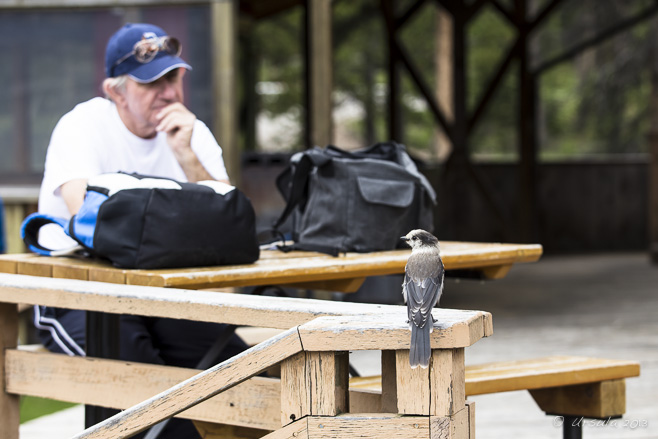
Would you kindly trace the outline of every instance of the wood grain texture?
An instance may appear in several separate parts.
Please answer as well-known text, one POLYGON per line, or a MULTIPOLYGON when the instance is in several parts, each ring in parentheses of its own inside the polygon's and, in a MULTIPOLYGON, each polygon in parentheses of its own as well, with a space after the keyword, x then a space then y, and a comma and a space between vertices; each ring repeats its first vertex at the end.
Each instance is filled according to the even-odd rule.
POLYGON ((75 437, 80 438, 124 438, 129 437, 167 418, 175 415, 242 382, 269 367, 293 355, 302 349, 296 329, 294 328, 267 342, 262 343, 169 389, 98 424, 89 428, 75 437))
MULTIPOLYGON (((365 315, 361 317, 348 316, 321 317, 299 327, 299 329, 305 349, 311 351, 370 350, 392 350, 409 349, 410 339, 410 332, 408 328, 406 310, 402 307, 403 311, 396 314, 378 315, 365 315)), ((485 335, 491 316, 489 313, 478 311, 463 311, 438 308, 432 311, 436 321, 430 341, 433 349, 463 347, 471 346, 485 335)))
POLYGON ((259 326, 284 329, 307 322, 319 316, 403 313, 404 306, 378 305, 331 302, 308 299, 251 296, 210 291, 179 290, 123 285, 114 285, 98 282, 47 278, 0 273, 0 301, 11 303, 26 303, 113 313, 165 317, 230 324, 259 326))
POLYGON ((458 411, 462 410, 465 404, 465 395, 464 348, 451 350, 445 349, 433 350, 429 376, 430 400, 430 414, 439 417, 452 416, 458 411))
POLYGON ((405 415, 430 415, 430 368, 424 369, 420 367, 413 369, 409 366, 409 350, 398 350, 396 353, 396 376, 397 398, 397 408, 396 412, 405 415))
POLYGON ((626 410, 626 394, 625 379, 613 380, 558 388, 540 389, 531 390, 530 393, 540 408, 548 414, 567 416, 581 416, 601 419, 622 416, 626 410))
POLYGON ((308 432, 308 419, 309 418, 305 417, 287 425, 263 437, 262 439, 309 439, 308 432))
MULTIPOLYGON (((7 390, 12 393, 120 409, 126 409, 168 389, 198 374, 199 370, 166 366, 144 364, 94 358, 72 357, 44 352, 37 353, 13 350, 7 350, 7 390)), ((269 430, 280 428, 280 380, 270 378, 254 377, 179 414, 183 418, 269 430)))
MULTIPOLYGON (((465 366, 465 390, 467 396, 519 390, 528 390, 551 387, 570 386, 640 376, 640 363, 630 361, 571 356, 553 356, 517 361, 509 361, 465 366)), ((350 378, 350 389, 382 390, 382 376, 377 376, 350 378)))
POLYGON ((301 352, 285 360, 281 364, 281 421, 280 425, 285 425, 297 421, 310 414, 310 405, 308 383, 306 376, 306 352, 301 352))
MULTIPOLYGON (((103 281, 107 279, 114 283, 196 289, 235 286, 282 285, 330 281, 333 288, 340 285, 337 281, 343 280, 342 288, 353 289, 354 285, 351 280, 371 276, 403 273, 410 251, 406 250, 366 253, 347 253, 335 258, 330 256, 306 252, 283 253, 266 249, 255 264, 211 267, 152 270, 128 270, 113 268, 107 263, 84 261, 68 258, 57 258, 33 256, 32 260, 24 261, 25 255, 12 255, 0 260, 0 272, 4 267, 10 272, 46 276, 53 275, 46 267, 70 265, 78 270, 88 270, 90 280, 103 281), (18 262, 17 268, 12 268, 11 261, 18 262)), ((516 263, 534 262, 541 257, 542 249, 541 245, 450 242, 441 242, 443 259, 446 269, 462 269, 485 270, 485 276, 499 277, 505 274, 501 267, 508 267, 516 263)))
POLYGON ((19 439, 19 420, 20 400, 18 395, 12 394, 7 392, 6 371, 6 354, 8 350, 16 347, 18 338, 18 314, 17 305, 13 304, 0 303, 0 383, 2 387, 0 389, 0 439, 19 439))
POLYGON ((306 352, 306 377, 308 384, 308 396, 310 400, 310 415, 333 416, 349 411, 349 395, 348 391, 349 369, 349 352, 306 352))
POLYGON ((527 360, 491 363, 466 367, 466 395, 473 395, 508 391, 573 385, 639 376, 640 372, 640 363, 629 361, 571 356, 553 356, 527 360))
POLYGON ((333 417, 308 417, 308 437, 314 439, 359 438, 372 439, 428 439, 430 435, 430 417, 404 416, 393 414, 346 414, 333 417))

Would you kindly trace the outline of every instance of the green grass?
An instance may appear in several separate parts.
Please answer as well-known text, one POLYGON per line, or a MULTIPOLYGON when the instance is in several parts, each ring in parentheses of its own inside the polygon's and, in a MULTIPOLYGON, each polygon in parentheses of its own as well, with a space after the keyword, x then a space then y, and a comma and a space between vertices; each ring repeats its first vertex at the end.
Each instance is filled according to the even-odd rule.
POLYGON ((20 424, 24 423, 30 420, 75 406, 77 404, 43 398, 28 396, 22 396, 20 403, 20 424))

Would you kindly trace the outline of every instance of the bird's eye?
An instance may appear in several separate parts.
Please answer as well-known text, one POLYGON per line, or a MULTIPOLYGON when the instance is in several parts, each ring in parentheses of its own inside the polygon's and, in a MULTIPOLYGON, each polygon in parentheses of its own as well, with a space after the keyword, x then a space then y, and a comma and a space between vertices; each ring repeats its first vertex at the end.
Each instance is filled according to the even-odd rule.
POLYGON ((417 240, 417 237, 413 236, 415 237, 412 237, 412 240, 417 240))

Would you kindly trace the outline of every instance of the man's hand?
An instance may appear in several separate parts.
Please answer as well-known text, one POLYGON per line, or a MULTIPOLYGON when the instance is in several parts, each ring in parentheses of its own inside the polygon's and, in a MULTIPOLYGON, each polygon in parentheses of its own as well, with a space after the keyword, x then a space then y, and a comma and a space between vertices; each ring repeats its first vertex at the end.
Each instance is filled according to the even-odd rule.
POLYGON ((181 103, 172 103, 161 110, 159 114, 156 116, 159 123, 155 131, 167 132, 167 140, 176 157, 180 161, 180 156, 185 154, 189 150, 191 153, 191 139, 195 121, 197 117, 191 112, 181 103))
POLYGON ((156 131, 167 133, 167 141, 173 152, 175 157, 185 173, 190 182, 195 182, 203 180, 213 180, 213 178, 207 171, 200 162, 191 147, 191 139, 196 118, 196 116, 191 112, 181 103, 176 102, 167 106, 156 116, 159 122, 156 131))

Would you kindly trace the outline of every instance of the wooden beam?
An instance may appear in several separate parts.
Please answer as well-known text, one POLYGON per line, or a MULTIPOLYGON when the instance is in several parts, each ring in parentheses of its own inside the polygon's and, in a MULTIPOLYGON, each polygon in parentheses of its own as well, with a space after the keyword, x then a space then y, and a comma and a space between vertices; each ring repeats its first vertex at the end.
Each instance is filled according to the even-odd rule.
MULTIPOLYGON (((436 94, 437 102, 443 113, 448 124, 454 123, 454 105, 453 86, 454 82, 453 57, 453 24, 451 14, 443 8, 437 6, 436 29, 436 50, 435 54, 436 66, 436 94)), ((450 139, 441 127, 437 132, 435 144, 435 157, 441 161, 445 160, 450 154, 454 147, 450 139)))
POLYGON ((301 343, 295 327, 270 340, 249 349, 240 354, 185 381, 174 387, 124 411, 86 430, 75 437, 80 439, 85 438, 102 438, 113 437, 119 439, 129 437, 169 417, 173 416, 238 384, 302 350, 301 343))
MULTIPOLYGON (((374 439, 385 438, 430 439, 430 418, 414 416, 400 416, 396 414, 346 414, 334 417, 309 417, 308 422, 308 438, 319 439, 354 438, 374 439)), ((448 422, 431 437, 436 438, 446 437, 450 427, 448 422)))
POLYGON ((269 297, 264 301, 262 297, 209 291, 190 291, 136 286, 116 285, 101 283, 6 274, 2 273, 0 277, 0 301, 17 304, 24 303, 120 314, 128 314, 161 317, 284 329, 308 322, 319 316, 357 316, 369 314, 385 315, 392 314, 402 317, 406 312, 403 306, 360 304, 291 298, 269 297))
POLYGON ((639 376, 640 372, 640 365, 635 362, 581 357, 559 356, 517 361, 492 363, 470 366, 466 370, 466 395, 486 394, 510 391, 574 385, 639 376))
MULTIPOLYGON (((356 317, 321 317, 299 327, 299 332, 305 350, 312 351, 375 350, 409 350, 410 334, 406 320, 406 314, 391 314, 356 317)), ((434 309, 433 314, 437 322, 431 337, 431 345, 433 349, 440 349, 466 347, 471 345, 486 335, 491 314, 479 311, 466 314, 460 311, 454 314, 454 310, 443 309, 434 309)))
POLYGON ((241 181, 241 156, 239 148, 238 129, 237 85, 238 81, 237 46, 237 0, 211 0, 210 6, 211 26, 211 48, 213 79, 213 107, 214 113, 213 130, 222 149, 224 161, 232 184, 240 187, 241 181))
POLYGON ((651 17, 658 12, 658 4, 654 3, 653 5, 648 7, 634 16, 623 21, 619 22, 607 29, 592 37, 585 40, 564 52, 542 63, 533 70, 533 74, 538 75, 551 68, 578 55, 593 46, 600 44, 622 32, 651 17))
POLYGON ((556 388, 531 390, 530 393, 540 408, 548 414, 566 416, 579 416, 600 419, 612 417, 618 417, 624 414, 626 410, 626 389, 624 379, 556 388))
MULTIPOLYGON (((526 360, 489 363, 478 365, 470 365, 465 368, 465 387, 467 396, 523 390, 529 390, 553 387, 573 386, 597 382, 615 380, 639 376, 640 372, 640 363, 630 361, 568 356, 553 356, 526 360)), ((386 373, 382 377, 376 376, 351 378, 350 383, 352 390, 386 390, 386 384, 382 385, 382 380, 386 382, 386 373)), ((382 373, 386 370, 382 366, 382 373)), ((384 360, 384 352, 381 359, 384 360)))
POLYGON ((307 50, 306 54, 307 72, 307 147, 318 146, 324 146, 332 143, 333 133, 332 113, 333 109, 332 101, 333 81, 332 18, 332 7, 331 0, 306 0, 306 7, 307 14, 306 31, 307 50))
POLYGON ((18 312, 16 304, 0 303, 0 404, 0 439, 19 439, 20 409, 20 401, 19 396, 8 392, 7 387, 6 354, 8 350, 16 347, 18 338, 18 312))
POLYGON ((393 0, 380 0, 381 8, 385 24, 388 52, 387 64, 388 82, 387 107, 388 105, 388 135, 389 139, 404 143, 404 137, 400 96, 401 94, 401 88, 399 66, 399 54, 396 46, 394 42, 397 29, 397 21, 395 17, 393 0))
MULTIPOLYGON (((19 350, 8 350, 6 360, 7 391, 13 394, 34 396, 116 409, 127 409, 198 374, 200 370, 168 366, 144 364, 94 358, 72 357, 45 352, 30 352, 19 350)), ((280 380, 271 378, 254 377, 218 395, 179 414, 182 418, 261 429, 274 430, 280 427, 280 380)))
POLYGON ((482 116, 509 67, 513 59, 518 55, 520 46, 518 37, 494 72, 495 73, 489 81, 485 90, 477 100, 477 105, 469 118, 467 123, 469 132, 473 130, 482 116))

